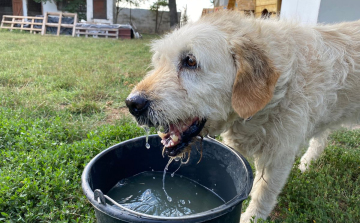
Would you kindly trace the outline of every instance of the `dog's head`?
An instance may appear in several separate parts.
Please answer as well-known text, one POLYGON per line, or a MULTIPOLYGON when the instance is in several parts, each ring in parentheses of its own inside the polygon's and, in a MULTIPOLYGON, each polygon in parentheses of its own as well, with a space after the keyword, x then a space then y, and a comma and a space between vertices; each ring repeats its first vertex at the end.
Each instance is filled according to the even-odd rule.
POLYGON ((232 34, 227 32, 220 26, 204 20, 188 25, 175 31, 161 39, 154 42, 152 46, 153 56, 152 60, 153 68, 133 90, 126 100, 127 105, 139 124, 158 127, 164 129, 159 134, 166 149, 166 154, 173 156, 182 151, 177 147, 188 143, 202 131, 203 134, 215 134, 211 131, 216 129, 219 123, 226 123, 230 115, 237 113, 239 117, 246 118, 252 116, 264 107, 271 100, 275 85, 279 75, 274 69, 269 59, 259 46, 246 37, 231 38, 232 34))

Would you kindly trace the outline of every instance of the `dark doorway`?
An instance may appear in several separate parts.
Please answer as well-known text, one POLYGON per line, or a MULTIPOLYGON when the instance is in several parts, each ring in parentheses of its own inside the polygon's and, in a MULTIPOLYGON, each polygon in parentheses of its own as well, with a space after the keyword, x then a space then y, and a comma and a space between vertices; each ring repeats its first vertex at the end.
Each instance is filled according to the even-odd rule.
POLYGON ((107 7, 106 0, 93 0, 93 18, 96 19, 107 19, 107 7))
POLYGON ((28 0, 27 6, 28 8, 28 16, 31 16, 42 15, 42 7, 41 3, 38 3, 33 0, 28 0))
POLYGON ((0 20, 1 20, 3 15, 11 15, 13 14, 12 1, 13 0, 0 0, 0 20))
POLYGON ((267 19, 271 16, 270 15, 267 9, 265 9, 262 11, 261 18, 266 19, 267 19))

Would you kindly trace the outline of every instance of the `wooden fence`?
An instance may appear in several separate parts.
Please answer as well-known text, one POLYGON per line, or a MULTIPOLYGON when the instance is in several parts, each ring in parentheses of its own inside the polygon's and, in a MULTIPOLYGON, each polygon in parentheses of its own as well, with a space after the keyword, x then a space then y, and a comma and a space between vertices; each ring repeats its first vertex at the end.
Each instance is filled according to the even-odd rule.
POLYGON ((36 32, 40 32, 43 30, 40 28, 36 28, 33 26, 43 26, 44 20, 44 18, 42 17, 21 16, 4 15, 3 16, 3 17, 0 28, 4 28, 12 30, 23 30, 30 31, 30 33, 36 32), (41 20, 41 22, 38 22, 34 20, 41 20), (20 25, 20 28, 19 26, 15 25, 20 25))
POLYGON ((56 35, 59 36, 61 28, 71 28, 73 38, 75 34, 77 19, 77 13, 73 13, 51 12, 46 12, 44 17, 23 16, 3 15, 3 17, 0 28, 10 29, 11 31, 15 29, 15 30, 19 30, 24 31, 22 30, 30 31, 30 33, 35 32, 41 32, 42 36, 46 34, 46 27, 54 27, 58 29, 56 35), (73 17, 74 19, 73 24, 62 24, 62 17, 73 17), (48 23, 48 16, 55 16, 59 17, 58 23, 48 23), (33 26, 41 26, 41 28, 36 28, 33 26), (41 22, 35 22, 35 20, 41 20, 41 22))

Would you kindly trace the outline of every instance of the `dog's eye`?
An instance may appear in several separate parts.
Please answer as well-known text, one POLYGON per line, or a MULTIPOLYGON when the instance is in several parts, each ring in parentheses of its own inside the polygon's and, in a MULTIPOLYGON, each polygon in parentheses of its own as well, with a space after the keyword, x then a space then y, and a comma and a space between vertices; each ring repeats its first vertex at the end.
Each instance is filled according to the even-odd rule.
POLYGON ((183 66, 188 67, 186 68, 194 69, 198 67, 197 62, 195 56, 191 55, 190 55, 186 56, 186 57, 183 62, 183 66))

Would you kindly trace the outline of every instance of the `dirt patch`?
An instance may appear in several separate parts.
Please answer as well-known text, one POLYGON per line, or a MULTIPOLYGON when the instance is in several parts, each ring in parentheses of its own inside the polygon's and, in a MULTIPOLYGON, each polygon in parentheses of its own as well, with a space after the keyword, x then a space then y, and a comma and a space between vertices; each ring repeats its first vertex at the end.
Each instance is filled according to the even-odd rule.
POLYGON ((111 124, 115 123, 115 121, 120 119, 121 117, 126 116, 130 116, 131 114, 129 112, 127 107, 114 108, 107 106, 105 109, 106 117, 105 121, 107 122, 105 123, 111 123, 111 124))
POLYGON ((360 129, 360 125, 356 125, 351 128, 353 130, 360 129))
POLYGON ((346 125, 345 127, 349 129, 350 130, 356 130, 360 129, 360 125, 346 125))

